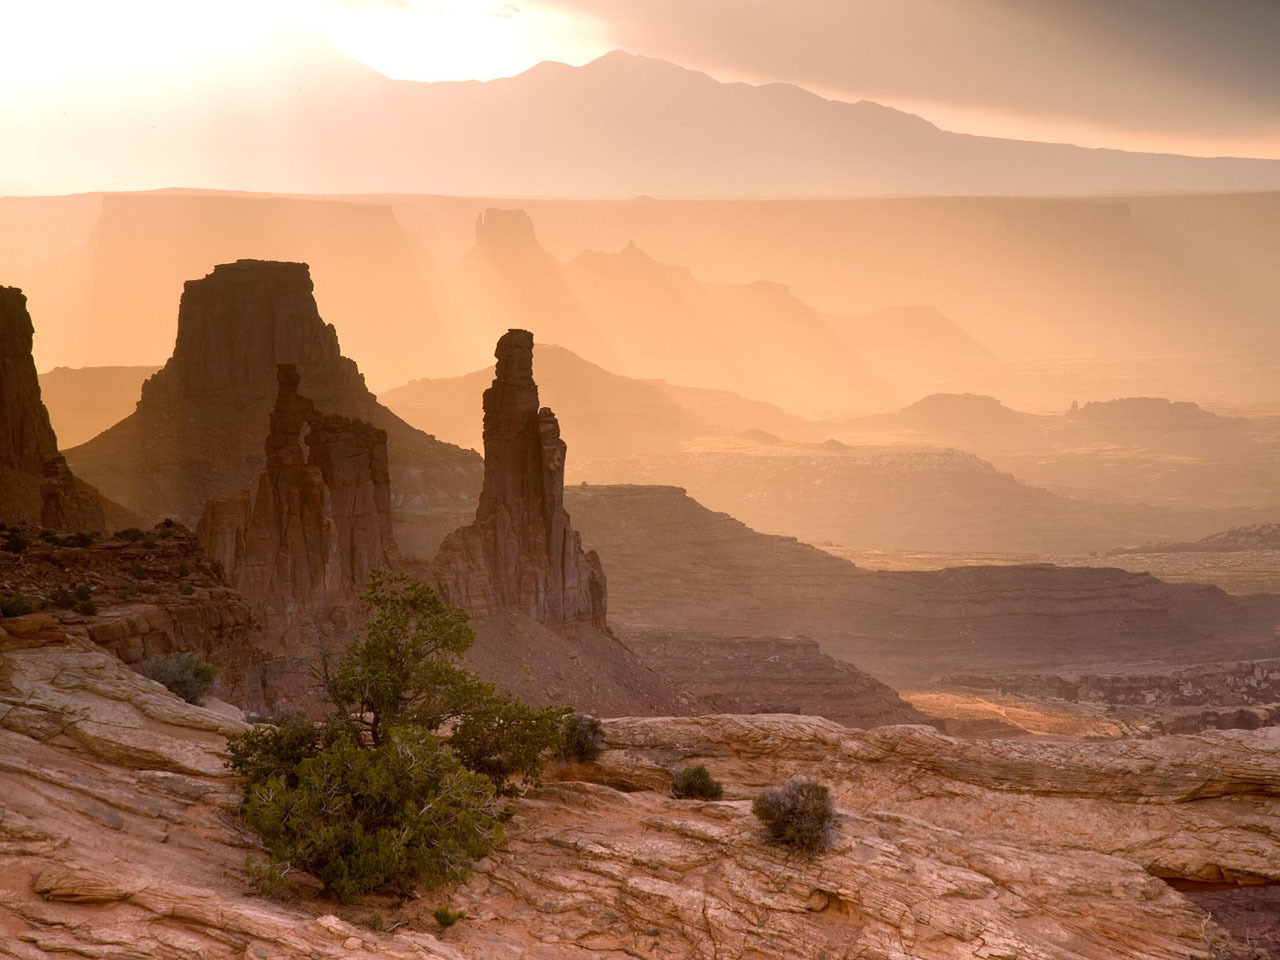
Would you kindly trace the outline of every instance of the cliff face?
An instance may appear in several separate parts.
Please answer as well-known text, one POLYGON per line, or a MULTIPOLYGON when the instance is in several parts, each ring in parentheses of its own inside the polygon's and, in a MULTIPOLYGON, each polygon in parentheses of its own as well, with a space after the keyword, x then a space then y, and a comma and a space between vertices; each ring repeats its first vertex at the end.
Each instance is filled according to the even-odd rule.
POLYGON ((572 529, 564 504, 564 467, 567 448, 552 410, 539 406, 538 390, 532 374, 533 334, 523 330, 511 330, 497 342, 495 379, 483 397, 485 462, 484 483, 475 522, 447 537, 433 565, 444 597, 482 620, 503 607, 516 610, 551 628, 583 624, 606 630, 606 580, 597 554, 582 550, 580 535, 572 529))
POLYGON ((57 439, 42 399, 32 353, 34 329, 22 290, 0 286, 0 519, 9 522, 39 522, 43 527, 64 531, 102 531, 107 525, 106 506, 98 492, 75 478, 59 453, 57 439))
POLYGON ((195 522, 208 500, 232 497, 253 485, 264 463, 261 439, 268 426, 277 395, 277 366, 294 364, 319 410, 366 422, 386 432, 388 456, 396 482, 389 494, 399 541, 411 554, 432 556, 443 536, 470 517, 480 483, 480 458, 410 427, 375 401, 355 363, 341 354, 335 328, 320 317, 307 264, 243 260, 218 266, 206 277, 186 283, 179 310, 177 339, 172 359, 145 383, 135 413, 97 437, 67 453, 71 466, 141 513, 195 522))
POLYGON ((278 367, 278 394, 265 447, 265 462, 252 506, 245 491, 235 498, 208 502, 197 530, 204 553, 222 563, 230 583, 247 597, 266 633, 268 645, 291 661, 308 656, 331 631, 348 631, 355 627, 358 599, 373 568, 399 565, 399 553, 393 536, 386 432, 365 422, 320 412, 313 401, 299 393, 300 376, 294 364, 278 367))

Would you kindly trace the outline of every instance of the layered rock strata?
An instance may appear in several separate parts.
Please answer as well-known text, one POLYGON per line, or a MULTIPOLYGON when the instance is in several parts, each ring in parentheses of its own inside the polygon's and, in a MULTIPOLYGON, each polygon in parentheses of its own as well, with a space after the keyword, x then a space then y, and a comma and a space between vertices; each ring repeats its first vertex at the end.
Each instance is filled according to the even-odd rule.
POLYGON ((533 334, 523 330, 511 330, 497 342, 495 379, 484 395, 484 483, 474 523, 447 537, 432 567, 445 597, 482 620, 502 609, 512 609, 554 629, 582 625, 606 630, 606 579, 597 554, 583 551, 580 536, 573 528, 564 506, 564 467, 567 448, 552 410, 539 405, 538 389, 533 377, 533 334))
MULTIPOLYGON (((102 531, 107 525, 107 507, 98 491, 74 477, 58 450, 57 439, 42 399, 32 353, 34 329, 23 292, 17 288, 0 286, 0 520, 7 522, 39 522, 41 526, 60 531, 102 531)), ((121 519, 124 513, 117 508, 112 519, 121 519)))
POLYGON ((396 534, 403 549, 420 556, 432 557, 442 537, 472 516, 483 469, 479 457, 410 427, 375 401, 354 362, 341 354, 335 328, 320 317, 307 264, 245 260, 219 265, 206 277, 186 283, 179 308, 177 339, 172 359, 146 382, 135 413, 92 440, 67 452, 72 467, 142 514, 153 517, 169 516, 194 525, 208 500, 232 497, 253 486, 264 463, 261 442, 276 401, 278 364, 295 364, 312 400, 325 412, 367 422, 385 431, 394 481, 391 498, 396 534))

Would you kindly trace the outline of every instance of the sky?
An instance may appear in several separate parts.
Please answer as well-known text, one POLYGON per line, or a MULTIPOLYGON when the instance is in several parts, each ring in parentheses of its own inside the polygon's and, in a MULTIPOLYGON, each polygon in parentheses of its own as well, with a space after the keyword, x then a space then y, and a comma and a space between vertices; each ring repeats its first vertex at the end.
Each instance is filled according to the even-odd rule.
POLYGON ((391 77, 419 80, 489 79, 518 73, 544 59, 580 64, 618 48, 675 62, 729 80, 792 82, 833 98, 872 100, 920 114, 943 128, 979 134, 1204 155, 1280 156, 1280 0, 507 0, 0 0, 6 55, 0 59, 0 104, 37 124, 76 97, 89 104, 111 96, 182 96, 188 77, 200 70, 268 77, 292 48, 319 39, 391 77))

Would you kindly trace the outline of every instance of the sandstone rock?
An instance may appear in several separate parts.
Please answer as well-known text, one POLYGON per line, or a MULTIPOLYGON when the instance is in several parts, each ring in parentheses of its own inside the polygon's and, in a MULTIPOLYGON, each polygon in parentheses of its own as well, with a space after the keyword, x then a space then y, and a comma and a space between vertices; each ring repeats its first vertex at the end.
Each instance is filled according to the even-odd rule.
MULTIPOLYGON (((39 522, 42 526, 61 531, 96 531, 105 529, 107 505, 95 489, 75 478, 58 450, 57 440, 42 399, 32 354, 34 330, 21 289, 0 286, 0 520, 8 522, 39 522)), ((125 513, 113 505, 113 519, 122 519, 125 513)))
POLYGON ((1280 729, 1226 731, 1142 740, 1079 741, 961 740, 922 726, 893 726, 858 732, 818 718, 779 716, 616 719, 605 721, 606 751, 599 760, 602 780, 629 789, 667 789, 673 767, 702 762, 726 785, 726 797, 744 797, 795 776, 829 783, 839 808, 854 811, 890 810, 928 823, 1003 842, 1060 845, 1123 857, 1157 876, 1202 882, 1268 882, 1280 880, 1280 729))
POLYGON ((183 703, 82 639, 57 636, 48 617, 14 641, 0 638, 0 950, 24 960, 55 954, 105 960, 342 957, 565 960, 608 954, 678 958, 952 960, 1033 957, 1043 960, 1243 960, 1248 954, 1193 904, 1140 868, 1160 850, 1186 849, 1178 875, 1193 873, 1212 849, 1226 857, 1229 841, 1248 840, 1234 860, 1275 864, 1278 842, 1250 800, 1272 798, 1277 785, 1276 743, 1257 734, 1157 740, 1089 759, 1097 744, 961 744, 917 727, 889 727, 870 734, 800 717, 719 717, 609 721, 601 764, 573 771, 592 780, 548 784, 516 802, 504 843, 477 865, 472 881, 394 910, 410 927, 383 935, 330 914, 331 905, 305 898, 288 905, 248 896, 242 861, 254 842, 235 822, 238 786, 221 766, 222 733, 244 728, 237 719, 183 703), (744 799, 762 784, 793 773, 821 776, 839 796, 839 833, 834 850, 812 861, 792 856, 764 841, 744 799), (671 761, 703 758, 728 785, 729 799, 714 804, 663 797, 671 761), (427 933, 430 909, 443 902, 468 914, 441 942, 427 933), (1011 801, 1025 803, 1026 837, 1010 819, 1011 801), (1092 804, 1064 821, 1062 803, 1092 804), (1235 837, 1211 830, 1217 824, 1235 823, 1235 837), (1117 857, 1099 847, 1125 847, 1117 857))
POLYGON ((358 600, 373 569, 399 566, 400 558, 393 536, 386 433, 370 424, 319 411, 311 400, 299 393, 299 373, 293 364, 278 368, 279 391, 266 442, 266 462, 251 509, 245 496, 233 501, 210 501, 198 527, 203 550, 224 565, 230 583, 248 599, 265 632, 265 649, 286 660, 270 667, 269 699, 289 693, 295 702, 303 696, 304 682, 329 637, 349 635, 358 620, 358 600))
POLYGON ((551 409, 539 407, 538 390, 532 374, 533 334, 523 330, 511 330, 497 342, 495 379, 483 398, 485 463, 484 483, 474 523, 447 537, 432 567, 445 598, 483 620, 503 608, 511 608, 555 629, 580 624, 606 630, 606 580, 597 554, 582 551, 580 535, 572 529, 563 501, 566 447, 551 409))
POLYGON ((480 483, 481 465, 478 455, 441 442, 405 424, 379 404, 367 388, 355 363, 341 354, 335 329, 320 318, 307 264, 244 260, 218 266, 206 277, 186 283, 179 310, 177 338, 173 358, 145 383, 136 412, 89 442, 67 452, 72 467, 147 517, 170 516, 194 526, 207 501, 233 497, 254 485, 265 461, 261 445, 277 395, 277 365, 295 364, 311 398, 324 412, 368 422, 386 433, 393 478, 392 505, 400 546, 418 556, 431 557, 444 535, 471 517, 480 483))

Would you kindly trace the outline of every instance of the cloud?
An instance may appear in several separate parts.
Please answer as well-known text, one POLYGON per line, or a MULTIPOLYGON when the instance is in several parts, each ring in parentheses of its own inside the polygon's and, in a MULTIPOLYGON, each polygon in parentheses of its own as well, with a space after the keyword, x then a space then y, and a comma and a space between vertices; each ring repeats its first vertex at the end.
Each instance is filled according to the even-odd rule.
POLYGON ((966 111, 1052 119, 1066 125, 1104 127, 1120 135, 1241 140, 1273 138, 1280 149, 1280 2, 1270 0, 807 0, 565 0, 566 4, 610 22, 623 48, 742 79, 792 81, 830 94, 907 105, 936 104, 966 111))

